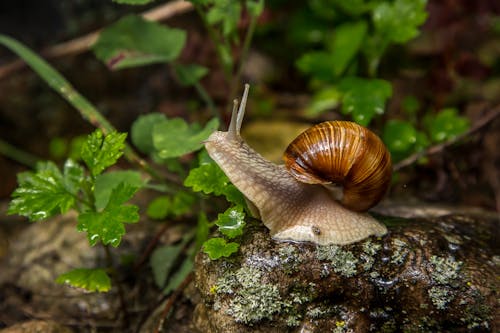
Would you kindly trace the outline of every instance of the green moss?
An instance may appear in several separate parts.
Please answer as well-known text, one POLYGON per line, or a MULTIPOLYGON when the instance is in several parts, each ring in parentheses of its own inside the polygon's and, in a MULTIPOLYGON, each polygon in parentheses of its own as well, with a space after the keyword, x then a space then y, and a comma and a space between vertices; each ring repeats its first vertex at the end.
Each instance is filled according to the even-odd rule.
POLYGON ((341 275, 346 277, 350 277, 356 274, 357 272, 356 266, 359 261, 350 251, 342 250, 340 246, 334 245, 327 245, 325 246, 318 246, 316 250, 316 256, 318 260, 328 260, 331 264, 333 270, 341 275))

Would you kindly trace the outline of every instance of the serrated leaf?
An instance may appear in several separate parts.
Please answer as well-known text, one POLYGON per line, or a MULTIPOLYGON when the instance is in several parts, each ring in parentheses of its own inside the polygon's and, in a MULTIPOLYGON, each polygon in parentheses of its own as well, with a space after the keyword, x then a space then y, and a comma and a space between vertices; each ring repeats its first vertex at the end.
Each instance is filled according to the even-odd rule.
POLYGON ((68 284, 74 287, 81 288, 91 292, 106 292, 110 290, 111 286, 111 281, 109 277, 106 272, 102 269, 91 269, 79 268, 60 275, 56 280, 57 283, 62 284, 68 284))
POLYGON ((145 183, 142 178, 140 173, 136 171, 128 170, 112 171, 101 174, 96 177, 95 182, 94 190, 95 204, 95 208, 99 210, 103 209, 107 204, 113 189, 121 183, 127 184, 136 189, 141 188, 145 183))
POLYGON ((83 170, 72 162, 67 162, 64 176, 53 162, 41 162, 37 164, 36 172, 25 172, 18 175, 19 186, 12 194, 13 199, 9 205, 8 214, 17 214, 28 217, 31 221, 35 221, 45 219, 58 213, 63 213, 69 210, 75 203, 76 191, 80 182, 83 178, 83 170))
POLYGON ((112 132, 105 136, 102 133, 99 129, 89 135, 86 140, 81 149, 81 157, 94 177, 100 174, 103 170, 112 165, 121 157, 125 148, 125 141, 127 134, 125 133, 112 132))
POLYGON ((209 121, 203 129, 200 129, 196 124, 188 125, 183 119, 175 118, 164 122, 162 122, 154 126, 153 133, 153 143, 155 148, 158 152, 159 158, 167 158, 178 157, 197 150, 203 146, 203 142, 211 133, 217 129, 219 124, 217 119, 215 118, 209 121))
POLYGON ((142 5, 150 3, 156 0, 112 0, 112 1, 120 4, 137 5, 142 5))
POLYGON ((376 114, 382 115, 384 112, 386 100, 392 95, 392 88, 390 83, 384 80, 378 79, 366 79, 354 77, 349 77, 341 80, 338 86, 339 90, 343 92, 342 105, 342 112, 345 114, 351 114, 354 120, 358 123, 364 126, 367 126, 376 114))
POLYGON ((397 43, 404 43, 418 35, 418 27, 426 21, 427 13, 425 10, 426 0, 396 0, 393 2, 382 2, 375 7, 372 14, 373 23, 377 32, 383 36, 387 40, 397 43))
POLYGON ((158 248, 152 253, 150 261, 150 265, 152 269, 154 278, 156 284, 159 288, 163 288, 167 281, 167 279, 174 264, 178 258, 181 252, 184 244, 180 243, 182 244, 163 246, 158 248))
POLYGON ((228 178, 216 163, 212 162, 212 163, 203 164, 196 168, 191 169, 187 177, 184 182, 184 185, 188 187, 192 187, 194 192, 202 192, 206 194, 214 193, 216 195, 220 195, 224 192, 224 188, 230 183, 228 178))
POLYGON ((177 76, 177 77, 183 86, 190 86, 196 83, 208 73, 208 69, 205 67, 196 64, 192 64, 186 65, 177 64, 173 66, 177 76))
POLYGON ((151 114, 143 115, 139 116, 134 122, 131 128, 131 139, 133 143, 140 151, 144 153, 149 154, 153 153, 155 150, 153 142, 153 137, 152 135, 154 126, 159 123, 168 121, 164 114, 158 113, 149 113, 151 114))
POLYGON ((110 244, 115 247, 119 245, 122 237, 125 233, 124 223, 134 223, 139 220, 138 207, 134 205, 123 204, 133 196, 137 189, 125 183, 122 183, 112 190, 108 203, 102 211, 98 212, 87 212, 79 215, 77 229, 82 232, 87 232, 87 237, 90 245, 93 246, 100 240, 105 245, 110 244))
POLYGON ((234 242, 227 243, 225 239, 221 238, 212 238, 208 240, 203 244, 203 252, 207 254, 213 260, 218 259, 222 257, 228 257, 232 254, 238 251, 239 244, 234 242))
POLYGON ((114 24, 102 31, 97 42, 93 45, 93 49, 97 57, 112 69, 120 69, 129 67, 140 66, 154 63, 169 62, 177 58, 185 45, 186 37, 186 32, 182 30, 170 28, 144 19, 138 16, 131 15, 123 18, 114 24))
POLYGON ((223 213, 218 215, 217 221, 214 223, 219 227, 219 231, 223 234, 229 238, 234 238, 243 234, 243 229, 245 225, 245 214, 243 211, 243 207, 239 206, 229 208, 223 213))
POLYGON ((332 59, 334 72, 336 76, 340 76, 345 70, 351 61, 358 52, 361 46, 367 30, 367 25, 365 21, 359 21, 342 24, 336 27, 331 40, 327 41, 327 45, 331 53, 331 57, 332 59))

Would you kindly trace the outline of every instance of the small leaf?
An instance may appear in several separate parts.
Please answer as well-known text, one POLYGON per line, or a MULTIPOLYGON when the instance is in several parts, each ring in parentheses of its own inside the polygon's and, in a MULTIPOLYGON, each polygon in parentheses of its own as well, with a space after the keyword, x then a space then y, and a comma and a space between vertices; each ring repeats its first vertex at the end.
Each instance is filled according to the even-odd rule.
POLYGON ((246 0, 246 7, 250 15, 254 17, 259 17, 262 13, 264 9, 264 0, 246 0))
POLYGON ((383 135, 383 140, 386 145, 391 153, 396 154, 400 153, 404 153, 410 151, 415 144, 417 140, 417 131, 414 126, 410 123, 405 121, 397 120, 391 120, 386 123, 384 128, 383 135))
POLYGON ((237 1, 214 1, 214 5, 209 9, 206 15, 206 19, 209 24, 213 25, 220 24, 222 27, 222 32, 225 37, 229 36, 235 32, 241 15, 241 4, 237 1))
POLYGON ((125 133, 112 132, 103 137, 102 132, 98 129, 88 136, 86 142, 83 144, 81 152, 81 157, 94 177, 100 174, 103 170, 112 165, 121 157, 125 148, 125 141, 127 134, 125 133))
POLYGON ((313 95, 310 105, 308 107, 306 112, 308 116, 317 116, 323 113, 336 107, 340 103, 342 95, 336 87, 327 87, 322 89, 313 95))
POLYGON ((102 31, 97 42, 93 45, 93 49, 97 57, 112 69, 120 69, 129 67, 140 66, 154 63, 169 62, 177 58, 184 46, 186 39, 186 32, 182 30, 170 28, 164 26, 157 23, 146 20, 138 16, 131 15, 123 18, 114 24, 102 31))
POLYGON ((154 126, 153 133, 153 142, 160 158, 165 158, 178 157, 197 150, 203 146, 203 141, 207 139, 210 134, 218 128, 218 121, 215 117, 207 123, 205 127, 201 129, 196 125, 188 125, 183 119, 175 118, 164 122, 162 122, 154 126))
POLYGON ((333 58, 330 52, 322 51, 314 51, 303 54, 297 61, 296 65, 299 70, 304 73, 311 75, 320 80, 327 81, 331 81, 335 78, 336 74, 335 67, 335 63, 333 58))
POLYGON ((183 191, 178 191, 173 197, 167 196, 160 196, 154 199, 149 205, 147 210, 147 214, 150 218, 155 219, 163 219, 170 215, 175 216, 179 216, 185 214, 191 210, 191 207, 195 201, 195 197, 191 194, 183 191))
POLYGON ((206 194, 214 193, 216 195, 220 195, 224 192, 224 188, 229 184, 229 180, 224 173, 216 163, 213 162, 211 163, 201 165, 197 168, 191 169, 189 174, 185 180, 184 185, 188 187, 192 187, 194 192, 202 192, 206 194))
POLYGON ((56 280, 57 283, 62 284, 68 284, 74 287, 81 288, 91 292, 106 292, 110 290, 111 286, 111 281, 109 277, 106 272, 102 269, 91 269, 79 268, 60 275, 56 280))
POLYGON ((83 179, 83 169, 71 161, 67 161, 65 168, 65 172, 64 176, 53 162, 41 162, 37 164, 36 172, 23 172, 18 175, 19 186, 12 194, 13 198, 9 206, 8 214, 17 214, 28 217, 32 221, 36 221, 48 218, 58 213, 64 213, 74 206, 75 202, 76 192, 78 185, 83 179))
POLYGON ((206 75, 208 72, 208 68, 198 65, 194 64, 186 65, 177 64, 173 66, 177 76, 177 77, 183 86, 189 86, 193 85, 206 75))
POLYGON ((234 242, 227 243, 225 239, 221 238, 212 238, 208 240, 203 244, 203 252, 207 254, 213 260, 218 259, 222 257, 228 257, 239 249, 239 244, 234 242))
POLYGON ((153 153, 155 150, 153 142, 153 129, 156 124, 168 121, 164 114, 158 113, 149 113, 151 114, 143 115, 139 116, 134 122, 131 128, 131 139, 133 143, 140 151, 144 153, 149 154, 153 153))
POLYGON ((164 246, 160 247, 153 251, 150 261, 150 265, 152 269, 156 285, 160 288, 164 287, 171 270, 173 266, 177 260, 185 244, 180 243, 182 244, 164 246))
POLYGON ((222 214, 218 214, 218 218, 215 223, 219 228, 220 232, 225 235, 229 238, 233 238, 239 236, 243 234, 243 229, 245 225, 245 214, 243 211, 243 207, 238 206, 236 207, 232 207, 228 209, 222 214))
POLYGON ((110 244, 115 247, 119 245, 122 237, 125 233, 124 223, 134 223, 139 220, 138 207, 134 205, 124 205, 134 194, 137 189, 125 183, 122 183, 112 190, 107 206, 100 212, 87 212, 79 215, 77 229, 82 232, 87 232, 87 237, 90 245, 93 246, 100 240, 105 245, 110 244))
POLYGON ((358 52, 361 46, 367 30, 367 25, 365 21, 359 21, 355 22, 351 22, 340 25, 335 28, 333 36, 329 42, 328 47, 331 52, 331 56, 334 67, 333 68, 336 76, 340 76, 345 70, 347 66, 358 52))
POLYGON ((430 137, 433 142, 441 142, 449 140, 463 133, 469 129, 470 123, 468 119, 459 115, 458 114, 458 110, 453 108, 442 109, 437 115, 430 115, 426 117, 424 122, 429 133, 430 137))
POLYGON ((107 172, 96 177, 94 189, 95 205, 96 209, 99 210, 103 209, 108 203, 112 190, 117 187, 120 183, 124 183, 129 185, 134 188, 141 188, 146 183, 142 179, 140 172, 129 170, 121 170, 119 171, 113 171, 107 172))
POLYGON ((382 2, 377 5, 373 11, 372 17, 375 28, 383 37, 385 39, 397 43, 404 43, 417 36, 419 32, 418 27, 425 22, 427 15, 425 8, 427 1, 425 0, 396 0, 393 2, 382 2))
POLYGON ((342 112, 345 114, 352 114, 353 119, 358 123, 364 126, 367 126, 376 114, 383 114, 386 101, 392 94, 392 88, 390 83, 384 80, 376 79, 366 79, 354 77, 349 77, 341 80, 338 87, 343 92, 342 107, 342 112))

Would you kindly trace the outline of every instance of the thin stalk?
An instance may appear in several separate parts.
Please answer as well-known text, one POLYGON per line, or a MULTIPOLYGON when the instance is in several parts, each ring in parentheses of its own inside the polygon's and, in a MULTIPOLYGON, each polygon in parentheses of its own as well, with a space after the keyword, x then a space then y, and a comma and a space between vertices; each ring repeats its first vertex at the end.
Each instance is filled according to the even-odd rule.
MULTIPOLYGON (((55 91, 69 103, 78 110, 82 117, 96 127, 101 129, 105 135, 115 130, 111 123, 99 112, 95 106, 82 95, 56 70, 47 62, 21 43, 16 40, 5 35, 0 34, 0 44, 4 45, 19 56, 55 91)), ((135 151, 127 144, 123 155, 132 163, 137 165, 154 178, 161 181, 162 179, 159 175, 146 161, 139 157, 135 151)))
POLYGON ((215 106, 215 105, 211 97, 200 83, 199 81, 198 81, 194 83, 194 87, 200 97, 204 102, 212 113, 219 121, 220 124, 221 122, 222 118, 220 113, 215 106))
POLYGON ((37 156, 24 151, 16 147, 1 139, 0 140, 0 154, 9 158, 19 163, 34 169, 37 161, 40 160, 37 156))
POLYGON ((231 91, 227 102, 228 108, 228 112, 229 112, 233 101, 236 97, 236 95, 239 89, 240 84, 239 83, 241 79, 244 64, 247 58, 251 43, 254 33, 258 18, 257 16, 251 16, 251 19, 244 40, 243 44, 239 63, 237 69, 236 74, 232 80, 230 86, 231 91))
POLYGON ((232 64, 228 65, 224 60, 225 58, 224 53, 222 49, 223 47, 219 37, 218 38, 216 30, 206 21, 205 15, 202 10, 200 6, 194 5, 194 7, 198 15, 201 19, 206 30, 207 30, 208 34, 214 45, 225 76, 227 82, 230 82, 233 67, 232 64))
POLYGON ((123 327, 126 328, 130 327, 129 322, 127 305, 125 299, 123 287, 121 283, 117 278, 116 269, 113 264, 113 260, 109 245, 104 245, 106 257, 107 264, 111 271, 111 276, 114 281, 115 285, 117 286, 119 299, 121 308, 123 313, 123 327))

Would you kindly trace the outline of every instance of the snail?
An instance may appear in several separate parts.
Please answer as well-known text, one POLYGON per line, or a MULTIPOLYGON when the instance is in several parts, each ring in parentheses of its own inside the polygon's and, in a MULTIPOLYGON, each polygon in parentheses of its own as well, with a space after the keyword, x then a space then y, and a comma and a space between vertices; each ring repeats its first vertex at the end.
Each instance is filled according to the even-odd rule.
POLYGON ((387 190, 391 177, 391 162, 390 155, 383 143, 373 132, 353 122, 341 121, 333 121, 321 123, 308 129, 291 142, 284 154, 285 165, 275 164, 265 159, 244 142, 240 134, 249 88, 247 83, 240 105, 235 101, 228 131, 217 131, 211 134, 204 144, 210 156, 221 168, 232 182, 246 197, 252 215, 261 219, 274 239, 300 242, 307 241, 321 245, 332 244, 351 244, 373 235, 382 237, 387 231, 386 227, 365 211, 379 202, 387 190), (342 191, 340 195, 333 190, 332 184, 342 185, 342 191))

